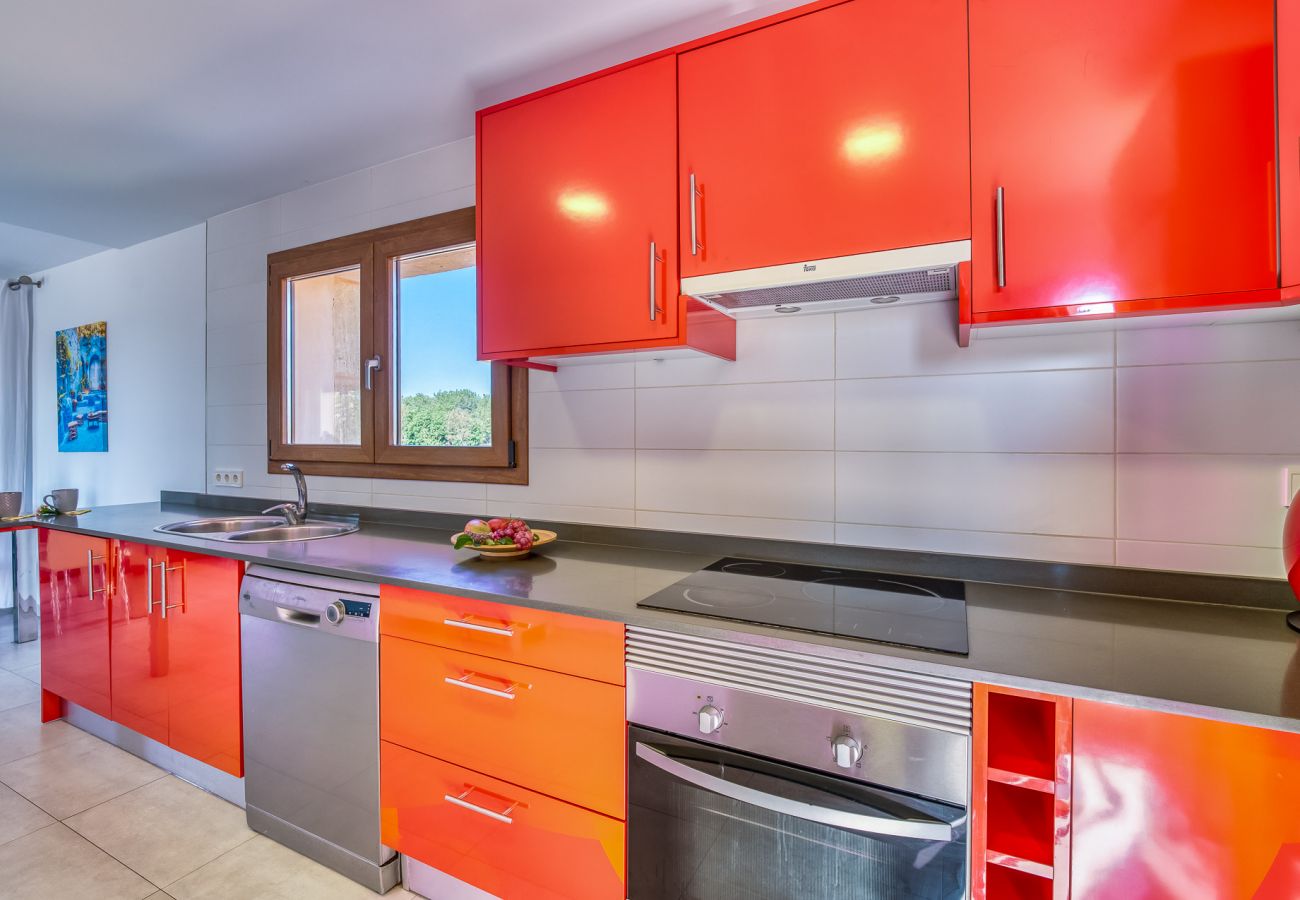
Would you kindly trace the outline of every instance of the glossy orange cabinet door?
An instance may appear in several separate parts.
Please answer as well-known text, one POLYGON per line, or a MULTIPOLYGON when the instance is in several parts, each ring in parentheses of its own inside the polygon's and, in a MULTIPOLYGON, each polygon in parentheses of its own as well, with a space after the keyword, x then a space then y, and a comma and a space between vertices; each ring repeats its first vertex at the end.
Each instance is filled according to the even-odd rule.
POLYGON ((621 819, 626 816, 625 691, 620 687, 508 662, 382 636, 380 652, 381 686, 380 730, 382 738, 621 819))
POLYGON ((381 586, 381 633, 620 685, 625 682, 624 626, 620 623, 426 591, 381 586))
POLYGON ((109 592, 109 543, 106 539, 42 528, 39 533, 39 557, 41 608, 41 675, 43 690, 90 710, 106 718, 111 717, 111 695, 108 600, 109 592))
POLYGON ((1300 285, 1300 0, 1277 0, 1277 36, 1279 143, 1279 189, 1281 204, 1282 286, 1300 285))
POLYGON ((1073 898, 1143 897, 1149 900, 1234 897, 1279 900, 1300 895, 1300 735, 1076 699, 1074 706, 1073 898))
POLYGON ((170 634, 171 662, 169 677, 169 745, 177 751, 241 778, 243 773, 238 591, 244 565, 238 561, 173 550, 168 550, 168 603, 166 623, 170 634))
MULTIPOLYGON (((1107 314, 1115 302, 1278 288, 1274 90, 1274 0, 1052 0, 970 0, 970 35, 974 314, 1083 305, 1083 313, 1107 314)), ((1283 152, 1289 166, 1297 164, 1295 145, 1283 152)))
POLYGON ((679 56, 680 163, 679 182, 682 275, 692 276, 970 238, 966 0, 851 0, 685 52, 679 56))
POLYGON ((504 900, 618 900, 625 897, 625 823, 386 742, 381 742, 381 816, 383 843, 504 900))
POLYGON ((110 620, 112 695, 112 720, 164 744, 168 741, 168 678, 170 659, 167 623, 162 617, 159 599, 160 570, 166 563, 165 549, 129 542, 116 542, 110 620))
POLYGON ((480 357, 518 357, 541 352, 667 338, 678 334, 676 175, 677 165, 676 62, 667 56, 482 113, 478 125, 478 188, 480 357))

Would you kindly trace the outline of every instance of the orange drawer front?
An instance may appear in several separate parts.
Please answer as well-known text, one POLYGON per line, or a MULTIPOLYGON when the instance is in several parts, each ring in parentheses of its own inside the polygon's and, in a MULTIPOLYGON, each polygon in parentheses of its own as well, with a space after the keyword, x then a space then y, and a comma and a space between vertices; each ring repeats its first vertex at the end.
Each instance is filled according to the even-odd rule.
POLYGON ((438 760, 385 741, 381 745, 381 814, 383 843, 424 863, 499 897, 535 900, 590 900, 625 897, 625 827, 622 822, 438 760))
POLYGON ((624 626, 619 623, 405 588, 381 587, 381 634, 394 636, 620 685, 625 684, 624 657, 624 626))
POLYGON ((381 640, 381 735, 384 739, 619 818, 625 818, 625 695, 624 688, 513 663, 384 636, 381 640))

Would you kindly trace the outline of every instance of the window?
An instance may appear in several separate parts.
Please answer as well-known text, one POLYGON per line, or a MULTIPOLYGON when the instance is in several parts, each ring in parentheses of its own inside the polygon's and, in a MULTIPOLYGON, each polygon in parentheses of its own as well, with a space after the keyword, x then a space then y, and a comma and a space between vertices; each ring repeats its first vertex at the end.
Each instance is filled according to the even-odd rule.
POLYGON ((270 471, 293 460, 308 474, 526 484, 527 370, 477 360, 477 275, 473 209, 466 209, 273 254, 268 257, 268 423, 270 471))

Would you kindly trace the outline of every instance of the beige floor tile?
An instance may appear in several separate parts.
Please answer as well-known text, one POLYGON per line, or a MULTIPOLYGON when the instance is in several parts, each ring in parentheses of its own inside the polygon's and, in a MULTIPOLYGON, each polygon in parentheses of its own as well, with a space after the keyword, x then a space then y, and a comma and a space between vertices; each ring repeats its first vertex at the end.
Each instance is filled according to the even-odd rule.
POLYGON ((6 640, 6 642, 0 644, 0 669, 14 670, 40 664, 40 641, 34 641, 18 644, 6 640))
POLYGON ((32 682, 39 686, 41 679, 41 665, 38 663, 31 666, 12 670, 15 674, 32 682))
POLYGON ((37 684, 10 671, 0 669, 0 711, 32 703, 40 699, 40 690, 37 684))
MULTIPOLYGON (((371 900, 377 896, 368 889, 260 835, 166 888, 176 900, 226 900, 233 897, 242 900, 371 900)), ((389 893, 385 898, 398 898, 406 894, 399 888, 389 893)))
POLYGON ((0 785, 0 845, 55 823, 53 818, 5 786, 0 785))
POLYGON ((163 891, 159 891, 146 897, 146 900, 173 900, 170 895, 163 891))
POLYGON ((61 720, 57 720, 44 724, 40 723, 40 703, 36 702, 0 711, 0 765, 58 746, 85 733, 61 720))
POLYGON ((118 748, 87 734, 79 734, 75 738, 55 747, 0 766, 0 782, 5 784, 56 818, 63 819, 158 779, 165 774, 162 770, 118 748))
POLYGON ((166 776, 69 818, 64 823, 157 886, 164 887, 255 836, 247 826, 244 810, 173 776, 166 776))
POLYGON ((97 900, 141 900, 157 890, 154 886, 60 823, 54 824, 0 846, 0 897, 27 900, 70 900, 74 898, 93 898, 97 900))

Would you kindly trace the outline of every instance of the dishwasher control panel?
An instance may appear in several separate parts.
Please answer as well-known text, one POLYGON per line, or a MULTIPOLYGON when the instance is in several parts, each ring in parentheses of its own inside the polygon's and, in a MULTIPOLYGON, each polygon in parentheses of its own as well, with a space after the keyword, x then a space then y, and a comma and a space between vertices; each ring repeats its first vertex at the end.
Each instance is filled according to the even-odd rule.
POLYGON ((338 637, 378 641, 379 596, 377 586, 310 574, 276 571, 271 578, 268 567, 251 567, 242 582, 239 609, 243 616, 263 619, 295 627, 321 630, 338 637))
POLYGON ((339 600, 343 605, 346 617, 371 618, 372 603, 367 601, 358 601, 340 597, 339 600))

